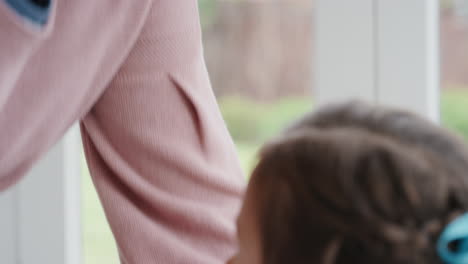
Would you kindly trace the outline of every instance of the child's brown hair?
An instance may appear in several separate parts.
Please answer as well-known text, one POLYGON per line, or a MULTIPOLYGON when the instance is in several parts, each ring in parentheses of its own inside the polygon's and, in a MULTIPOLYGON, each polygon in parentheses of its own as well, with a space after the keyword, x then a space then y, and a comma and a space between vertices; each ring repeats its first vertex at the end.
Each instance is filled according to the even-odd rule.
POLYGON ((263 263, 272 264, 299 263, 338 264, 349 263, 372 264, 425 264, 442 263, 436 253, 436 241, 444 226, 456 216, 468 210, 468 155, 462 140, 436 125, 410 113, 353 102, 325 108, 301 120, 290 128, 279 139, 263 148, 259 163, 254 171, 251 184, 255 190, 257 214, 262 236, 263 254, 263 263))

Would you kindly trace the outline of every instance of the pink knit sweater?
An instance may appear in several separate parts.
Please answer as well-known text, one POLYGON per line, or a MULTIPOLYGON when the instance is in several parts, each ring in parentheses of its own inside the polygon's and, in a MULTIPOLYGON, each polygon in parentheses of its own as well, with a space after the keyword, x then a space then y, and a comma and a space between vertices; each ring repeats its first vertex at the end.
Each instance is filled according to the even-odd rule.
POLYGON ((81 120, 82 136, 89 168, 112 230, 116 238, 122 263, 131 264, 159 263, 166 264, 221 264, 234 251, 234 222, 245 185, 233 145, 220 114, 211 89, 203 58, 200 28, 196 0, 57 0, 53 2, 47 23, 42 26, 28 21, 7 4, 0 1, 0 191, 14 184, 49 147, 56 142, 75 121, 81 120))

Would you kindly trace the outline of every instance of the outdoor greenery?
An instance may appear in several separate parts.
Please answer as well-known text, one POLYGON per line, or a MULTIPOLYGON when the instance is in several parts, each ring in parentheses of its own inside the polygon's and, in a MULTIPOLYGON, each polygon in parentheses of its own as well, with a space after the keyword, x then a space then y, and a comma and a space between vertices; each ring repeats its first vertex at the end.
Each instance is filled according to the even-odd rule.
POLYGON ((216 0, 199 0, 198 3, 201 22, 202 27, 204 27, 210 24, 213 20, 215 16, 216 0))
POLYGON ((462 89, 446 91, 442 93, 441 104, 441 121, 442 125, 459 134, 468 140, 468 91, 464 88, 460 88, 462 89))

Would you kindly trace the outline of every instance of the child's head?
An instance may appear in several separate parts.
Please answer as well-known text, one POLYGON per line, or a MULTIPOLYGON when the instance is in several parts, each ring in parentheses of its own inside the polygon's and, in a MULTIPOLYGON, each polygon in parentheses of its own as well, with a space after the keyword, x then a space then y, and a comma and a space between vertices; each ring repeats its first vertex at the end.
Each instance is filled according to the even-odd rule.
POLYGON ((369 106, 361 103, 351 103, 326 108, 299 121, 276 140, 263 148, 259 163, 253 173, 239 221, 239 253, 231 260, 231 264, 344 264, 356 263, 365 264, 424 264, 443 263, 436 251, 436 244, 441 232, 456 217, 468 210, 468 154, 461 140, 435 125, 409 113, 369 106))

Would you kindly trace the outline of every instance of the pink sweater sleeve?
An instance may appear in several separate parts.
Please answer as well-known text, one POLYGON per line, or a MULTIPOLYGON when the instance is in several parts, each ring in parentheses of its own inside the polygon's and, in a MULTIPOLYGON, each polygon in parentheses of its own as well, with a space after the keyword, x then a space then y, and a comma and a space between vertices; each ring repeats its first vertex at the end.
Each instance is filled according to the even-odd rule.
MULTIPOLYGON (((81 118, 82 135, 89 168, 117 242, 122 263, 129 264, 161 263, 222 264, 234 249, 234 222, 244 187, 244 183, 233 145, 220 114, 212 93, 203 58, 196 0, 148 0, 58 1, 53 13, 54 19, 48 24, 49 30, 23 39, 22 33, 8 44, 0 43, 0 49, 9 44, 10 52, 0 51, 0 77, 8 76, 0 81, 0 127, 7 128, 0 136, 0 189, 8 187, 24 174, 34 161, 57 140, 74 121, 81 118)), ((5 32, 13 27, 0 15, 0 38, 5 40, 5 32)))
POLYGON ((82 130, 89 167, 119 247, 122 263, 165 263, 210 264, 224 263, 234 248, 234 224, 243 188, 243 179, 234 148, 216 104, 204 64, 197 11, 197 1, 175 0, 155 1, 141 35, 130 55, 106 91, 82 122, 82 130))

